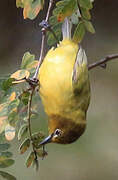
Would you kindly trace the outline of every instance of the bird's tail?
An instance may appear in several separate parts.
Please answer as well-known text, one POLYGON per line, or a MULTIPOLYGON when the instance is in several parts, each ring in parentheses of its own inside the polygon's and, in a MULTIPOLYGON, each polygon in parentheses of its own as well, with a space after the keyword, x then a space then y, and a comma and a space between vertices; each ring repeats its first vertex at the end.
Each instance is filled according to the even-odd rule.
POLYGON ((71 20, 67 17, 66 17, 62 25, 62 31, 63 39, 71 39, 71 34, 72 24, 71 20))

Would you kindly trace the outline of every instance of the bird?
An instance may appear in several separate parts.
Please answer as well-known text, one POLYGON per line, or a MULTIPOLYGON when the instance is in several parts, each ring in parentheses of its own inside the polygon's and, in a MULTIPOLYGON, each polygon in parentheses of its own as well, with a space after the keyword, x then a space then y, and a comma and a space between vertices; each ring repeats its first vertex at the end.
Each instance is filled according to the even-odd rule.
POLYGON ((90 86, 88 69, 87 64, 87 57, 84 50, 77 42, 74 42, 71 36, 72 23, 67 16, 64 21, 62 26, 62 30, 63 40, 57 44, 57 47, 52 47, 47 53, 40 68, 38 76, 39 82, 40 83, 39 90, 40 96, 46 113, 48 117, 48 125, 49 135, 38 145, 40 146, 49 143, 69 144, 75 142, 84 132, 86 128, 86 120, 87 112, 90 102, 90 86))

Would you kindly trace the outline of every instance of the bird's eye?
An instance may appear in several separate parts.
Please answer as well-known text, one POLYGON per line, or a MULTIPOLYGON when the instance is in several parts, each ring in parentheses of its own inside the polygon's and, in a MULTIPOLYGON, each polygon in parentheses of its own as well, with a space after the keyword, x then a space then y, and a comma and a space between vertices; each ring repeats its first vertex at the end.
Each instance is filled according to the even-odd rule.
POLYGON ((54 133, 54 137, 56 137, 61 136, 62 132, 60 129, 56 129, 54 133))

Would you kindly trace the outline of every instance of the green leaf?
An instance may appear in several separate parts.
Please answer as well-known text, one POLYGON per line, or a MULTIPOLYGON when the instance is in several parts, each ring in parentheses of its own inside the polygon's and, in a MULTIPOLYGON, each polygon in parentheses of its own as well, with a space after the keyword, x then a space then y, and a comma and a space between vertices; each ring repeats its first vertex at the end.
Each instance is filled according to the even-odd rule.
POLYGON ((2 171, 0 171, 0 176, 5 179, 8 180, 16 180, 16 178, 12 175, 6 172, 2 171))
POLYGON ((49 19, 50 26, 51 24, 52 26, 58 23, 57 21, 57 17, 55 16, 51 16, 49 19))
POLYGON ((56 17, 57 16, 58 23, 59 22, 61 22, 66 18, 64 17, 71 16, 73 13, 77 8, 77 0, 64 0, 60 2, 57 2, 56 4, 57 8, 53 11, 53 13, 56 17))
POLYGON ((10 148, 10 144, 6 143, 2 144, 0 144, 0 152, 3 151, 5 151, 9 149, 10 148))
POLYGON ((90 32, 94 34, 95 32, 95 30, 91 22, 86 20, 84 20, 84 22, 86 29, 90 32))
POLYGON ((76 28, 74 32, 73 39, 74 42, 79 43, 81 42, 84 36, 85 32, 85 27, 82 21, 80 21, 76 28))
POLYGON ((78 0, 80 7, 82 7, 86 9, 92 9, 93 8, 92 3, 90 0, 78 0))
POLYGON ((48 153, 42 149, 39 149, 36 151, 38 156, 41 158, 43 158, 48 155, 48 153))
POLYGON ((0 152, 0 161, 2 161, 8 158, 12 157, 13 154, 12 153, 7 151, 8 152, 0 152))
POLYGON ((2 89, 5 91, 7 91, 13 84, 12 83, 14 80, 14 78, 10 78, 8 79, 4 81, 3 81, 2 85, 2 89))
POLYGON ((28 128, 27 124, 23 124, 20 128, 18 134, 18 140, 20 140, 27 134, 28 128))
POLYGON ((22 69, 27 69, 27 66, 35 60, 35 55, 31 54, 28 52, 26 52, 23 57, 22 59, 21 68, 22 69))
POLYGON ((61 31, 62 23, 58 23, 53 26, 52 27, 53 31, 58 39, 56 40, 53 34, 51 33, 53 32, 48 32, 48 33, 47 36, 48 34, 48 38, 47 42, 49 46, 51 46, 56 43, 57 43, 57 40, 58 42, 61 38, 61 31))
POLYGON ((20 100, 18 98, 10 102, 9 106, 8 107, 8 111, 9 113, 15 111, 16 111, 16 109, 19 105, 20 104, 20 100))
POLYGON ((0 104, 0 117, 7 116, 8 110, 8 106, 7 101, 6 103, 0 104))
POLYGON ((16 0, 16 7, 19 8, 19 7, 23 8, 24 7, 23 2, 22 0, 16 0))
POLYGON ((8 121, 10 124, 10 125, 14 127, 15 126, 17 121, 18 121, 19 117, 19 113, 18 115, 17 111, 13 111, 9 113, 8 117, 8 121))
POLYGON ((78 24, 79 18, 78 20, 78 15, 75 13, 73 13, 71 17, 71 20, 72 24, 78 24))
POLYGON ((30 93, 27 91, 28 92, 23 92, 21 95, 21 100, 25 106, 26 105, 28 104, 29 98, 30 93))
POLYGON ((20 148, 20 153, 22 154, 26 152, 30 146, 30 139, 28 138, 24 140, 22 144, 21 143, 19 150, 20 148))
POLYGON ((6 159, 2 161, 0 161, 0 168, 5 168, 10 166, 14 164, 15 161, 12 159, 6 159))
POLYGON ((91 15, 88 9, 82 8, 81 9, 82 17, 87 20, 90 20, 91 19, 91 15))
POLYGON ((45 137, 43 133, 41 132, 36 132, 36 133, 32 135, 33 144, 34 144, 36 148, 37 148, 40 142, 42 142, 42 141, 44 138, 45 137))
POLYGON ((35 159, 35 153, 34 152, 30 152, 30 153, 27 158, 26 162, 26 166, 29 167, 30 167, 35 159))
POLYGON ((31 74, 35 73, 37 65, 38 65, 38 61, 36 60, 27 65, 27 69, 30 73, 31 74))

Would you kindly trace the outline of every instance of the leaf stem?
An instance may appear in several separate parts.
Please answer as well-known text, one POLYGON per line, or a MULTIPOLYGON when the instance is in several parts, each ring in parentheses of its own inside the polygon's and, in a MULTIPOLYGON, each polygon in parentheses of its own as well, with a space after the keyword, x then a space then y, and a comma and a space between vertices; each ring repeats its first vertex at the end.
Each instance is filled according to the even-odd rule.
POLYGON ((89 65, 88 66, 88 70, 90 70, 98 66, 100 66, 104 68, 106 68, 106 64, 109 60, 110 61, 114 59, 117 59, 118 58, 118 54, 110 54, 112 55, 107 55, 105 58, 101 59, 100 60, 89 65))

